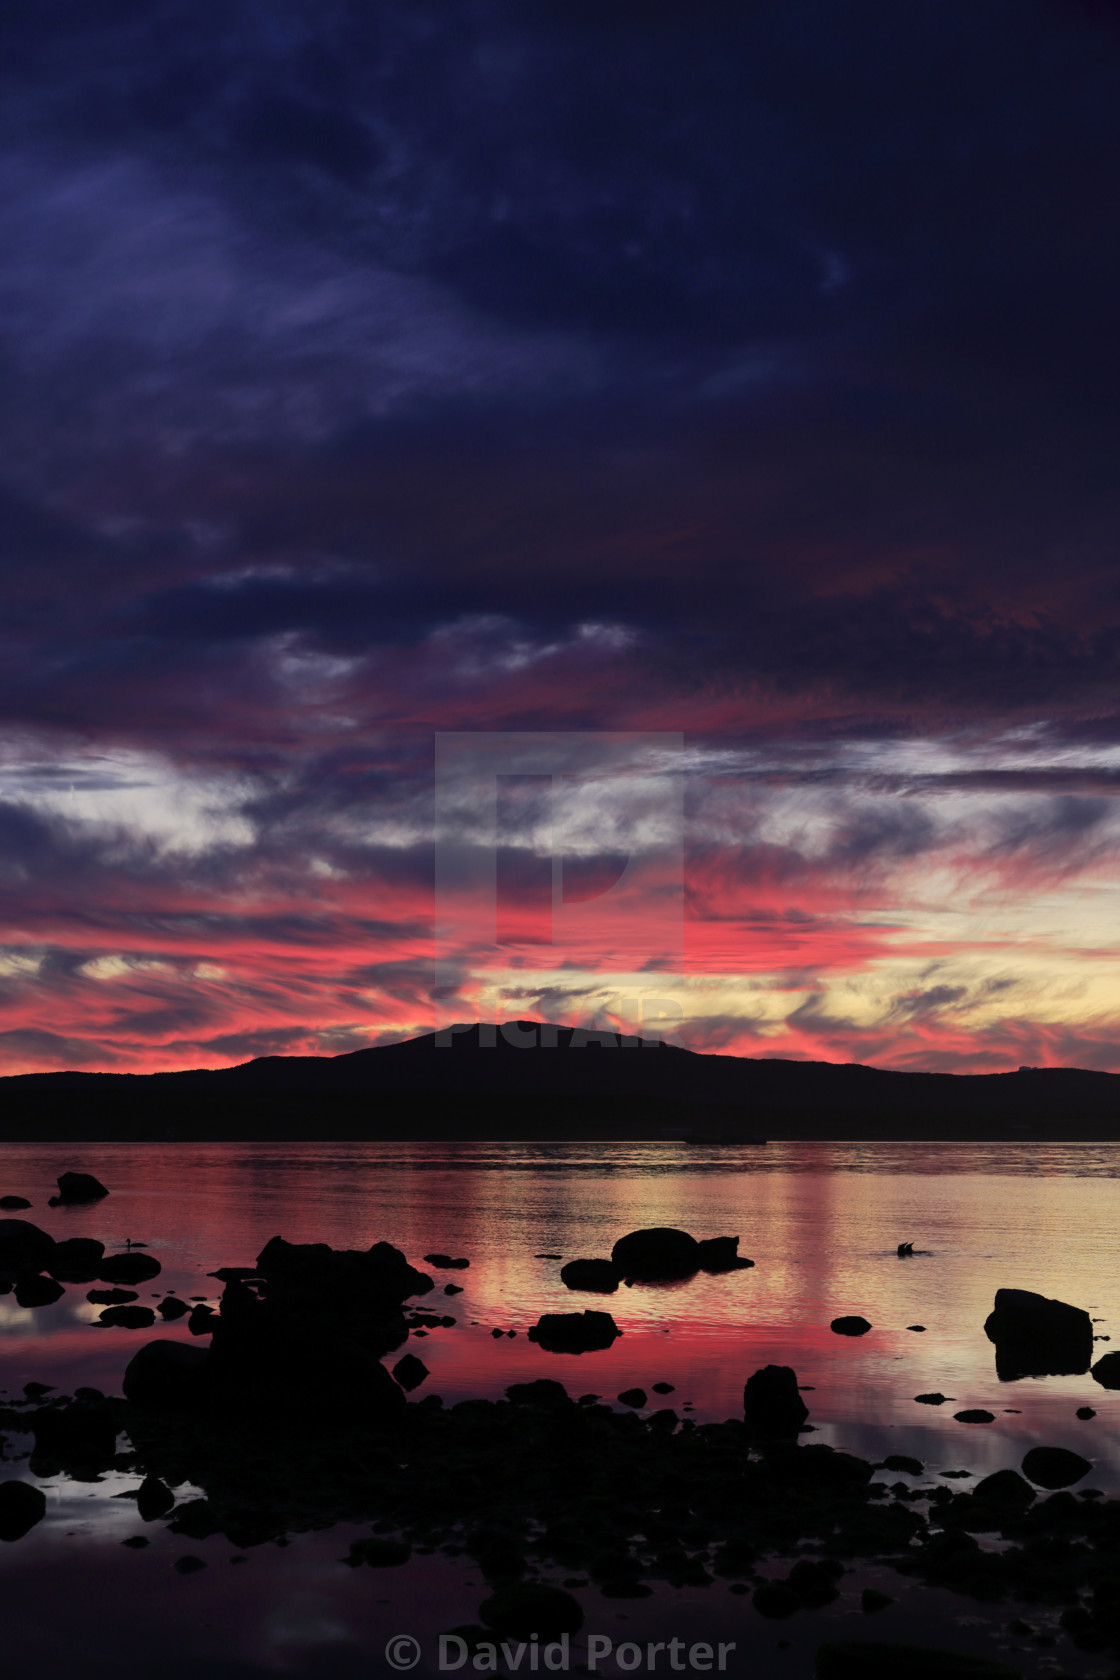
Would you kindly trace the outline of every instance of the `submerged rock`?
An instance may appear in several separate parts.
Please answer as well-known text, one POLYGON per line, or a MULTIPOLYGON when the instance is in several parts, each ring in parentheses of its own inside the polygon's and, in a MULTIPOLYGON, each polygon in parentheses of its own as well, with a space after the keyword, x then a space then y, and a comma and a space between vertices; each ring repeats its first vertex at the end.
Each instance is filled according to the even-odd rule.
POLYGON ((613 1260, 598 1258, 588 1259, 577 1259, 567 1262, 560 1270, 560 1279, 569 1289, 605 1293, 617 1292, 620 1279, 620 1273, 613 1260))
POLYGON ((49 1206, 89 1203, 107 1197, 110 1191, 92 1174, 80 1172, 66 1171, 57 1178, 59 1195, 49 1198, 49 1206))
POLYGON ((744 1388, 744 1413, 746 1425, 754 1434, 776 1436, 794 1436, 809 1417, 808 1408, 801 1398, 794 1368, 770 1364, 749 1376, 744 1388))
POLYGON ((1066 1448, 1039 1446, 1028 1451, 1022 1461, 1023 1474, 1037 1485, 1051 1490, 1065 1488, 1082 1479, 1092 1468, 1091 1463, 1080 1455, 1066 1448))
POLYGON ((31 1201, 17 1195, 0 1196, 0 1209, 11 1210, 26 1209, 32 1206, 31 1201))
POLYGON ((851 1315, 839 1317, 831 1321, 830 1328, 836 1334, 854 1337, 864 1335, 873 1327, 869 1321, 858 1315, 851 1315))
POLYGON ((1013 1380, 1025 1376, 1079 1374, 1089 1369, 1092 1355, 1092 1324, 1088 1312, 1061 1301, 1018 1289, 1001 1289, 996 1292, 994 1307, 983 1326, 988 1339, 995 1344, 997 1374, 1001 1380, 1013 1380))
POLYGON ((688 1232, 668 1227, 644 1228, 628 1234, 617 1241, 612 1249, 611 1259, 624 1277, 645 1281, 671 1280, 691 1277, 701 1266, 700 1244, 688 1232))
POLYGON ((0 1541, 13 1542, 20 1539, 46 1515, 46 1500, 41 1490, 29 1483, 17 1480, 11 1480, 0 1483, 0 1541))
POLYGON ((608 1313, 589 1309, 581 1313, 544 1313, 528 1332, 529 1338, 547 1351, 577 1353, 607 1349, 621 1333, 612 1316, 608 1313))

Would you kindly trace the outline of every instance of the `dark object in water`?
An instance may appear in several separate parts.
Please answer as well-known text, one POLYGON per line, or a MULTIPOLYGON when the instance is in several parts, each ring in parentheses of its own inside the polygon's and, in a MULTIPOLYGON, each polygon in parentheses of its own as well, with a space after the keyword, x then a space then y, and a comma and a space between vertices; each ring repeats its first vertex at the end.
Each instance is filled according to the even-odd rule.
POLYGON ((552 1410, 570 1408, 573 1403, 563 1385, 554 1379, 540 1378, 529 1382, 510 1385, 505 1391, 507 1397, 513 1404, 526 1405, 552 1410))
POLYGON ((217 1316, 213 1308, 205 1303, 198 1303, 192 1308, 188 1321, 188 1329, 191 1334, 197 1336, 212 1333, 217 1316))
POLYGON ((815 1680, 899 1680, 903 1675, 908 1680, 1022 1680, 1021 1672, 996 1661, 932 1647, 858 1640, 827 1641, 817 1649, 815 1680))
POLYGON ((1039 1446, 1028 1451, 1022 1461, 1023 1474, 1032 1482, 1049 1490, 1069 1487, 1089 1473, 1092 1468, 1091 1463, 1080 1455, 1065 1448, 1039 1446))
POLYGON ((915 1397, 915 1401, 919 1403, 933 1405, 941 1405, 954 1398, 946 1396, 938 1392, 930 1392, 921 1394, 915 1397))
POLYGON ((54 1240, 45 1232, 31 1222, 15 1219, 0 1220, 0 1269, 17 1268, 27 1265, 38 1267, 48 1264, 56 1248, 54 1240))
POLYGON ((919 1324, 907 1325, 906 1329, 911 1332, 920 1333, 926 1333, 926 1326, 919 1324))
POLYGON ((116 1284, 129 1285, 150 1280, 161 1272, 161 1263, 152 1256, 129 1253, 106 1256, 100 1263, 98 1277, 103 1281, 116 1284))
POLYGON ((639 1387, 634 1387, 621 1392, 617 1397, 620 1403, 635 1409, 640 1409, 646 1407, 648 1398, 646 1392, 639 1387))
POLYGON ((46 1500, 41 1490, 29 1483, 17 1480, 11 1480, 0 1483, 0 1541, 13 1542, 20 1539, 46 1515, 46 1500))
POLYGON ((921 1475, 924 1469, 923 1462, 909 1455, 895 1454, 890 1454, 875 1468, 904 1473, 914 1476, 921 1475))
POLYGON ((52 1304, 60 1299, 65 1292, 62 1286, 53 1278, 32 1273, 23 1275, 17 1279, 15 1287, 15 1297, 18 1304, 26 1310, 52 1304))
POLYGON ((445 1295, 455 1295, 463 1292, 462 1286, 459 1286, 452 1283, 448 1283, 444 1287, 443 1291, 445 1295))
POLYGON ((534 1257, 539 1259, 552 1260, 560 1260, 564 1257, 560 1254, 550 1253, 537 1253, 534 1257))
POLYGON ((852 1315, 839 1317, 831 1321, 830 1328, 836 1334, 853 1337, 861 1336, 867 1333, 872 1327, 871 1323, 859 1315, 852 1315))
POLYGON ((1108 1389, 1120 1389, 1120 1351, 1105 1355, 1092 1366, 1090 1374, 1097 1383, 1108 1389))
POLYGON ((68 1171, 60 1175, 57 1180, 59 1194, 49 1199, 49 1206, 86 1204, 106 1197, 109 1193, 108 1189, 92 1174, 68 1171))
POLYGON ((54 1250, 47 1263, 47 1269, 56 1280, 66 1283, 88 1283, 98 1278, 104 1254, 104 1244, 94 1239, 74 1237, 55 1244, 54 1250))
POLYGON ((897 1247, 897 1253, 898 1257, 912 1257, 914 1252, 913 1241, 900 1243, 897 1247))
POLYGON ((425 1262, 438 1269, 464 1269, 470 1266, 469 1258, 453 1258, 443 1253, 431 1253, 424 1256, 425 1262))
POLYGON ((1088 1370, 1092 1355, 1092 1328, 1089 1313, 1067 1303, 1018 1289, 1001 1289, 996 1292, 994 1308, 984 1323, 985 1334, 996 1346, 996 1373, 1002 1382, 1029 1376, 1079 1374, 1088 1370))
POLYGON ((343 1561, 353 1568, 364 1564, 374 1567, 398 1567, 408 1562, 412 1553, 411 1545, 403 1541, 396 1541, 377 1536, 352 1541, 348 1556, 343 1561))
POLYGON ((1091 1407, 1087 1406, 1083 1406, 1078 1408, 1075 1414, 1079 1420, 1086 1421, 1096 1416, 1096 1411, 1091 1407))
POLYGON ((700 1265, 702 1269, 711 1273, 720 1273, 754 1267, 754 1261, 738 1255, 739 1236, 702 1239, 698 1245, 700 1253, 700 1265))
POLYGON ((895 1602, 894 1598, 874 1588, 864 1588, 861 1597, 861 1610, 866 1614, 874 1614, 895 1602))
POLYGON ((118 1305, 136 1301, 139 1297, 136 1291, 115 1287, 106 1289, 92 1289, 87 1292, 86 1298, 88 1302, 101 1306, 118 1305))
POLYGON ((794 1437, 809 1415, 808 1408, 801 1398, 794 1368, 770 1364, 754 1373, 748 1378, 744 1388, 744 1416, 748 1430, 757 1435, 794 1437))
POLYGON ((692 1276, 701 1266, 700 1244, 688 1232, 668 1227, 654 1227, 631 1232, 617 1241, 612 1249, 611 1258, 623 1277, 647 1281, 680 1279, 692 1276))
POLYGON ((664 1395, 675 1391, 675 1385, 663 1381, 652 1384, 652 1392, 664 1395))
POLYGON ((974 1408, 961 1411, 953 1415, 956 1421, 971 1424, 985 1424, 994 1421, 994 1414, 982 1408, 974 1408))
POLYGON ((14 1195, 0 1197, 0 1209, 13 1210, 26 1209, 32 1206, 31 1202, 25 1198, 14 1195))
POLYGON ((145 1344, 133 1357, 126 1369, 122 1384, 124 1396, 138 1406, 161 1410, 193 1409, 201 1404, 204 1397, 204 1375, 209 1356, 206 1349, 175 1341, 156 1341, 145 1344))
POLYGON ((1035 1489, 1016 1471, 1009 1469, 1001 1469, 981 1479, 971 1491, 976 1499, 987 1504, 1010 1509, 1024 1509, 1036 1499, 1035 1489))
POLYGON ((174 1321, 184 1316, 191 1310, 186 1303, 178 1298, 169 1295, 158 1303, 158 1311, 165 1321, 174 1321))
POLYGON ((151 1307, 128 1305, 107 1306, 99 1315, 101 1323, 113 1327, 134 1329, 151 1327, 155 1320, 155 1314, 151 1307))
POLYGON ((561 1280, 568 1289, 604 1293, 617 1292, 620 1276, 619 1271, 612 1260, 595 1258, 591 1259, 575 1259, 562 1266, 560 1274, 561 1280))
POLYGON ((143 1522, 150 1522, 167 1514, 175 1506, 175 1495, 163 1480, 156 1476, 148 1475, 136 1492, 138 1514, 143 1522))
POLYGON ((547 1351, 572 1353, 576 1354, 608 1348, 621 1333, 610 1313, 588 1309, 581 1313, 545 1313, 528 1332, 529 1338, 547 1351))
POLYGON ((563 1589, 541 1583, 519 1583, 502 1587, 480 1606, 480 1620, 498 1633, 526 1642, 536 1634, 541 1641, 558 1639, 564 1633, 575 1634, 583 1624, 583 1612, 577 1600, 563 1589))
POLYGON ((392 1368, 392 1375, 405 1392, 410 1392, 422 1384, 429 1375, 429 1368, 415 1355, 407 1352, 392 1368))

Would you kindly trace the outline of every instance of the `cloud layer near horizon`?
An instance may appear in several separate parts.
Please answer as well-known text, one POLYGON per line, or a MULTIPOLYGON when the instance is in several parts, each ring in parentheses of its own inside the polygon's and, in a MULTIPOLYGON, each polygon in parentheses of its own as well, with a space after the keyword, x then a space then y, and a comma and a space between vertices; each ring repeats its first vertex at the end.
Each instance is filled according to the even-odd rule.
MULTIPOLYGON (((879 0, 755 0, 754 4, 509 3, 229 6, 129 1, 43 14, 22 0, 8 11, 0 150, 0 1069, 214 1065, 264 1053, 332 1053, 402 1036, 431 1023, 434 731, 683 731, 686 900, 681 1040, 695 1047, 966 1070, 1052 1062, 1120 1068, 1115 790, 1120 766, 1116 295, 1120 285, 1120 32, 1114 8, 1056 0, 955 0, 900 9, 879 0)), ((631 977, 567 969, 526 946, 499 976, 460 975, 462 1010, 606 1020, 631 977)))

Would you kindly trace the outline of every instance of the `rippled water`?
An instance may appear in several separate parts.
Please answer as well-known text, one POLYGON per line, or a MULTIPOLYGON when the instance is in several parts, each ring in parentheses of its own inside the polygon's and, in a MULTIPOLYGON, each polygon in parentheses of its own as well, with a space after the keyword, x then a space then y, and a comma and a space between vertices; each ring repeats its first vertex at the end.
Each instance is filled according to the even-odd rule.
MULTIPOLYGON (((469 1256, 469 1270, 439 1275, 465 1289, 441 1304, 458 1322, 413 1344, 432 1372, 422 1393, 498 1396, 509 1382, 543 1374, 609 1399, 633 1384, 674 1383, 669 1403, 699 1419, 740 1415, 743 1380, 768 1361, 795 1366, 820 1438, 869 1456, 911 1451, 936 1469, 1014 1466, 1036 1441, 1073 1446, 1094 1461, 1093 1486, 1120 1492, 1116 1439, 1120 1400, 1086 1376, 999 1382, 982 1326, 999 1286, 1033 1289, 1090 1308, 1103 1338, 1120 1325, 1120 1284, 1115 1265, 1120 1197, 1120 1148, 1091 1145, 778 1145, 726 1148, 663 1144, 296 1145, 6 1145, 0 1153, 0 1193, 24 1194, 35 1204, 25 1215, 58 1236, 97 1235, 111 1248, 143 1240, 164 1268, 139 1299, 175 1292, 218 1299, 215 1266, 250 1263, 270 1236, 363 1248, 385 1238, 418 1263, 432 1249, 469 1256), (559 1282, 559 1259, 606 1254, 625 1231, 654 1223, 685 1227, 698 1237, 734 1234, 755 1268, 671 1286, 621 1288, 613 1297, 572 1296, 559 1282), (575 1356, 543 1353, 524 1334, 542 1311, 606 1306, 624 1333, 609 1351, 575 1356), (47 1209, 46 1199, 62 1169, 94 1170, 113 1192, 87 1209, 47 1209), (858 1341, 833 1335, 830 1319, 858 1312, 874 1326, 858 1341), (986 1428, 958 1424, 953 1411, 984 1406, 997 1416, 986 1428), (941 1409, 916 1405, 914 1396, 935 1389, 955 1399, 941 1409), (921 1253, 900 1261, 895 1248, 906 1239, 921 1253), (1087 1403, 1099 1414, 1087 1424, 1074 1416, 1087 1403)), ((89 1486, 48 1481, 49 1518, 18 1545, 0 1548, 5 1634, 74 1673, 75 1637, 41 1608, 64 1584, 72 1612, 89 1617, 84 1660, 90 1673, 110 1672, 110 1645, 150 1663, 149 1641, 171 1637, 180 1658, 218 1675, 383 1673, 380 1651, 397 1610, 435 1595, 439 1626, 475 1618, 479 1594, 441 1558, 417 1558, 394 1583, 337 1567, 345 1547, 337 1536, 302 1536, 286 1550, 258 1549, 249 1568, 182 1579, 168 1570, 174 1536, 138 1555, 120 1550, 121 1535, 135 1530, 135 1507, 111 1497, 136 1481, 125 1476, 89 1486)), ((82 1381, 116 1393, 129 1355, 153 1333, 191 1340, 183 1324, 137 1333, 99 1328, 84 1287, 71 1286, 57 1305, 27 1312, 0 1298, 0 1387, 16 1395, 30 1378, 70 1391, 82 1381)), ((763 1629, 750 1672, 809 1677, 805 1651, 778 1652, 774 1628, 763 1629)), ((712 1616, 713 1597, 684 1592, 626 1613, 647 1625, 671 1613, 712 1616)))

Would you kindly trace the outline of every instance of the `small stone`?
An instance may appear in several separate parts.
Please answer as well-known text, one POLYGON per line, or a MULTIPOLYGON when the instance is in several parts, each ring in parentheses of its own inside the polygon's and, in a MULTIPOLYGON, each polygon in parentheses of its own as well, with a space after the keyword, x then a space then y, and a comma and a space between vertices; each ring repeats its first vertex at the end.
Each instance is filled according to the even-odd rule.
POLYGON ((675 1385, 667 1382, 657 1382, 652 1385, 652 1392, 664 1395, 675 1391, 675 1385))
POLYGON ((179 1574, 186 1575, 195 1573, 207 1567, 205 1561, 197 1556, 188 1554, 177 1559, 172 1566, 179 1574))
POLYGON ((920 1394, 915 1397, 915 1402, 930 1405, 942 1405, 953 1398, 936 1391, 934 1392, 920 1394))
POLYGON ((831 1321, 830 1328, 835 1334, 853 1337, 865 1335, 872 1327, 871 1323, 859 1315, 850 1315, 837 1318, 831 1321))
POLYGON ((994 1421, 994 1414, 982 1408, 965 1409, 953 1415, 956 1421, 971 1424, 985 1424, 994 1421))
POLYGON ((1083 1406, 1078 1408, 1075 1414, 1079 1420, 1085 1421, 1097 1416, 1096 1411, 1091 1407, 1087 1406, 1083 1406))

